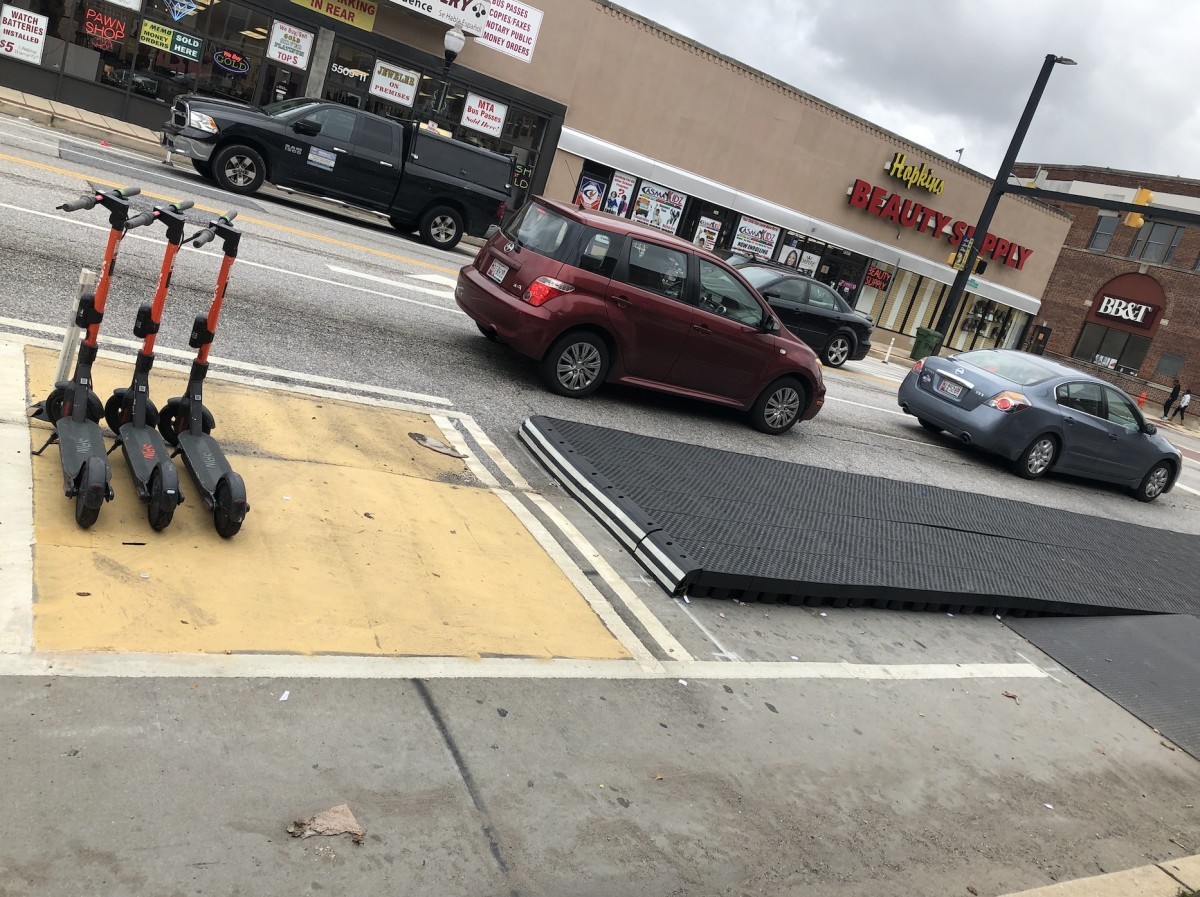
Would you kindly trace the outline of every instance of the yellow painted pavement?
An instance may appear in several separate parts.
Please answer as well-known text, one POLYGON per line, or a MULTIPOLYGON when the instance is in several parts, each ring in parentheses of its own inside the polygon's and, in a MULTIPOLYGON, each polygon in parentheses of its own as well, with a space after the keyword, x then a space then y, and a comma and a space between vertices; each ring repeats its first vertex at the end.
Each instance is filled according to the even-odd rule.
MULTIPOLYGON (((140 652, 343 653, 369 655, 517 656, 610 659, 629 657, 559 568, 497 496, 478 485, 462 461, 419 447, 407 434, 417 432, 445 441, 435 424, 423 415, 209 379, 205 396, 218 421, 214 434, 247 484, 251 509, 239 536, 221 540, 180 459, 176 461, 186 499, 167 531, 151 531, 120 450, 110 456, 116 499, 103 508, 98 524, 85 532, 74 523, 73 501, 64 498, 56 447, 34 460, 34 649, 140 652)), ((29 398, 44 396, 54 368, 55 353, 30 347, 26 353, 29 398)), ((130 381, 132 365, 101 360, 94 371, 102 399, 130 381)), ((185 376, 159 368, 152 373, 151 394, 158 404, 182 392, 185 376)), ((32 423, 31 442, 39 446, 50 430, 32 423)))

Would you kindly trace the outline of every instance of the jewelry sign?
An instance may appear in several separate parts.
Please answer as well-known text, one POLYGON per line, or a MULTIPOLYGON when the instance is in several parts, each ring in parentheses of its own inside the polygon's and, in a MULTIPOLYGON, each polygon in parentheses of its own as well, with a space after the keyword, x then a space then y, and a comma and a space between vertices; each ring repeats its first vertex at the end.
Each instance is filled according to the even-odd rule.
POLYGON ((378 60, 371 78, 369 89, 370 93, 409 108, 414 105, 420 73, 396 66, 391 63, 378 60))

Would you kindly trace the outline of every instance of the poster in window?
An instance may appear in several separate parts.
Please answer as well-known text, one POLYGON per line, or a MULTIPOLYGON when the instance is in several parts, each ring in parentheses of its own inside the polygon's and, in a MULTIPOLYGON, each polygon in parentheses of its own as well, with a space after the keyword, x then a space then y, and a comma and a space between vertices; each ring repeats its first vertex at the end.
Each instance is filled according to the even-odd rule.
POLYGON ((378 59, 373 72, 369 88, 370 93, 405 107, 413 107, 420 77, 418 72, 406 69, 378 59))
POLYGON ((575 204, 589 210, 598 211, 603 204, 607 185, 604 181, 585 175, 581 179, 575 200, 575 204))
POLYGON ((267 49, 267 59, 287 65, 300 70, 306 70, 309 63, 309 57, 314 37, 312 33, 285 23, 277 21, 273 23, 267 49))
POLYGON ((799 266, 803 249, 806 239, 803 235, 790 231, 785 231, 779 257, 780 262, 794 268, 799 266))
POLYGON ((715 248, 720 235, 721 227, 721 221, 701 215, 693 242, 701 248, 711 251, 715 248))
POLYGON ((739 221, 731 248, 735 251, 762 259, 772 259, 781 230, 774 225, 743 215, 739 221))
POLYGON ((502 135, 504 122, 507 115, 508 106, 469 92, 467 96, 461 120, 461 124, 465 127, 497 137, 502 135))
POLYGON ((797 269, 799 273, 809 276, 814 276, 821 261, 821 254, 805 251, 801 253, 797 269))
POLYGON ((604 206, 604 211, 621 217, 628 217, 632 202, 633 189, 636 183, 636 178, 628 174, 619 171, 614 173, 613 177, 604 206))
POLYGON ((675 234, 688 196, 659 185, 643 181, 634 208, 632 216, 633 220, 643 223, 669 234, 675 234))
POLYGON ((7 55, 26 62, 41 64, 48 24, 48 17, 5 4, 0 9, 0 55, 7 55))

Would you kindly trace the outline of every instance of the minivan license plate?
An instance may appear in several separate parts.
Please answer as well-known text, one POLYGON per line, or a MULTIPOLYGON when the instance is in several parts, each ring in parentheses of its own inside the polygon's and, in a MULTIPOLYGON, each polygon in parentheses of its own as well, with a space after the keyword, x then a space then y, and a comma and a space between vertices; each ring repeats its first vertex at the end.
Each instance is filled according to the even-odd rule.
POLYGON ((938 391, 952 398, 956 399, 960 398, 963 392, 963 386, 957 383, 943 379, 939 383, 937 387, 938 391))
POLYGON ((499 284, 503 282, 509 270, 508 266, 497 260, 493 260, 489 268, 487 273, 489 277, 499 284))

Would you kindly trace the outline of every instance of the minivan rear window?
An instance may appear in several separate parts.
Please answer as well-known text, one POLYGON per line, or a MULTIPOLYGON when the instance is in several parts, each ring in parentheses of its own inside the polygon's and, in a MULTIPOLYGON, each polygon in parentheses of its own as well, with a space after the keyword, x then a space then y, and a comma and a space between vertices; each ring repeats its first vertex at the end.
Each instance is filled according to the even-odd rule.
POLYGON ((506 236, 519 243, 521 247, 561 261, 568 261, 565 255, 575 237, 582 229, 582 225, 536 203, 528 203, 504 230, 506 236))
POLYGON ((1040 363, 1030 356, 987 349, 963 353, 956 356, 965 362, 1023 386, 1034 385, 1056 376, 1056 371, 1040 363))

